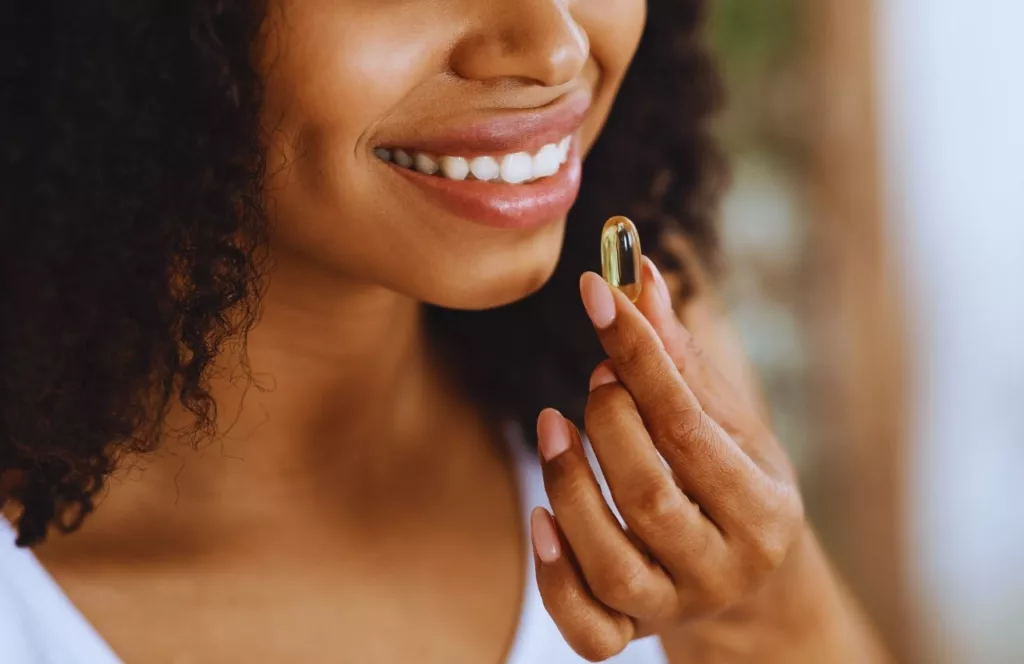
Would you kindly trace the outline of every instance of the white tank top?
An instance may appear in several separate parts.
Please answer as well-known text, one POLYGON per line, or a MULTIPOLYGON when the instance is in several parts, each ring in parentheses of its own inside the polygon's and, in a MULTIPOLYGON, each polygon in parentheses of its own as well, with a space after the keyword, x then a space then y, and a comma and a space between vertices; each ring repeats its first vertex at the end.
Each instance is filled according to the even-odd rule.
MULTIPOLYGON (((7 664, 118 664, 122 662, 68 598, 31 552, 14 546, 14 531, 5 519, 0 518, 0 662, 7 664)), ((527 567, 527 580, 517 632, 506 664, 584 664, 584 660, 574 653, 565 642, 543 606, 535 581, 532 550, 523 552, 527 567)), ((517 465, 524 524, 534 506, 549 506, 538 461, 520 441, 521 437, 515 429, 508 432, 517 465)), ((622 653, 608 661, 614 664, 665 664, 666 660, 657 638, 651 637, 633 643, 622 653)))

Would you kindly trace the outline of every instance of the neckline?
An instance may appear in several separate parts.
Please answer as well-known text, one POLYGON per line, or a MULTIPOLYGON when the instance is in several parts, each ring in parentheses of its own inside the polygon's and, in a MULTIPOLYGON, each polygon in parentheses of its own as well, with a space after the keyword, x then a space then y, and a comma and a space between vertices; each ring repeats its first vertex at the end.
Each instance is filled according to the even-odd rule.
POLYGON ((0 577, 12 590, 19 605, 23 608, 22 620, 43 624, 43 629, 33 630, 35 636, 44 636, 63 657, 73 656, 74 660, 96 664, 119 664, 121 660, 84 614, 80 612, 64 591, 31 550, 18 548, 14 543, 16 536, 13 526, 4 517, 0 517, 0 536, 5 540, 0 546, 0 577), (57 622, 62 630, 59 637, 48 627, 57 622))
MULTIPOLYGON (((16 534, 12 525, 0 516, 0 535, 5 541, 0 543, 0 578, 12 586, 19 601, 28 605, 32 619, 47 623, 59 623, 61 631, 58 642, 73 644, 75 657, 91 664, 118 664, 122 661, 85 615, 76 606, 31 550, 18 548, 13 544, 16 534)), ((535 567, 529 528, 529 515, 535 506, 548 504, 536 457, 530 453, 523 432, 517 423, 505 425, 505 438, 514 466, 524 546, 525 577, 517 623, 511 645, 506 655, 505 664, 533 664, 541 660, 541 648, 545 640, 538 630, 543 623, 544 607, 536 584, 535 567)), ((52 630, 44 629, 51 639, 55 636, 52 630)))

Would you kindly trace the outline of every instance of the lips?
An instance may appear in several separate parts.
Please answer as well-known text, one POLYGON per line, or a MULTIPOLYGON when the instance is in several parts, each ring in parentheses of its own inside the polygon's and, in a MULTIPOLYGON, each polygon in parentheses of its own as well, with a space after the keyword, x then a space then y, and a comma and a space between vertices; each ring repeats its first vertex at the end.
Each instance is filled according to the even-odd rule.
POLYGON ((577 133, 590 107, 591 97, 587 92, 577 92, 565 96, 553 104, 535 110, 498 112, 485 119, 442 127, 426 136, 419 132, 416 138, 406 142, 396 138, 375 147, 375 156, 417 189, 432 203, 468 221, 497 228, 522 229, 544 225, 564 218, 575 201, 580 186, 581 170, 577 133))
POLYGON ((406 144, 400 138, 373 147, 417 150, 432 154, 470 156, 504 154, 521 151, 531 153, 550 143, 555 143, 577 131, 585 118, 591 104, 591 95, 585 91, 577 91, 566 95, 552 104, 538 109, 511 111, 494 111, 492 116, 475 122, 459 123, 449 127, 439 128, 429 136, 419 136, 406 144))

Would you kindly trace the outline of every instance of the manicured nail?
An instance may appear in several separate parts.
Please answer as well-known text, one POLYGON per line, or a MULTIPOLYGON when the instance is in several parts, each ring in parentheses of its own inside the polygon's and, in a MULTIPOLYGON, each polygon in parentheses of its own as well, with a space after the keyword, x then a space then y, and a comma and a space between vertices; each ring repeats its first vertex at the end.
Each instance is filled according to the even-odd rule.
POLYGON ((580 288, 584 306, 594 325, 599 329, 603 329, 609 326, 614 321, 616 314, 615 300, 611 292, 611 287, 601 277, 594 273, 588 272, 583 274, 580 281, 580 288))
POLYGON ((539 449, 544 459, 549 461, 568 450, 571 444, 570 434, 567 420, 556 410, 548 408, 541 412, 538 418, 537 428, 539 449))
POLYGON ((589 388, 591 392, 601 386, 617 382, 617 377, 613 370, 605 363, 601 363, 594 371, 591 376, 589 388))
POLYGON ((656 288, 663 303, 667 307, 672 308, 672 300, 671 295, 664 278, 655 264, 649 257, 644 256, 643 260, 647 269, 648 269, 652 278, 656 285, 656 288))
POLYGON ((548 564, 555 562, 561 555, 561 547, 553 519, 546 509, 537 506, 531 514, 531 526, 532 540, 535 551, 543 563, 548 564))

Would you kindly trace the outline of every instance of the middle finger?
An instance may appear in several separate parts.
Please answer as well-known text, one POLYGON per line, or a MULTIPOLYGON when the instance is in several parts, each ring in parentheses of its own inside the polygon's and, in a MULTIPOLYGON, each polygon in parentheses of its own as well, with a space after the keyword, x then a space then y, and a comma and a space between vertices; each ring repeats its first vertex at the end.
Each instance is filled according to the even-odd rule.
POLYGON ((656 450, 630 394, 618 381, 606 364, 601 364, 595 372, 585 414, 587 435, 606 478, 615 503, 630 529, 668 570, 677 583, 685 582, 694 574, 715 562, 723 553, 725 543, 719 530, 682 491, 656 450))

